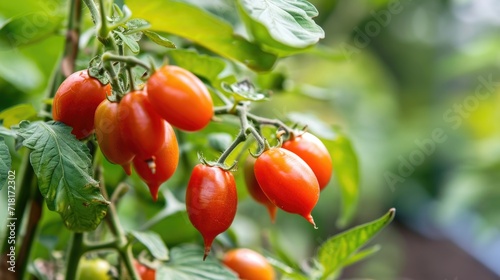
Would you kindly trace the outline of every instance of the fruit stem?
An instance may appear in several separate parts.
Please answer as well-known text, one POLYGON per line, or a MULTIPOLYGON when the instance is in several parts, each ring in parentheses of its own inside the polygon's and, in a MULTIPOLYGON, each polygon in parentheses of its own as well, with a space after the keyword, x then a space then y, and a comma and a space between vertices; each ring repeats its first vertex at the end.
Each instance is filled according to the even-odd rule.
POLYGON ((127 65, 131 67, 135 66, 139 66, 149 71, 151 68, 149 67, 151 66, 146 63, 132 56, 124 56, 112 54, 111 52, 105 52, 102 57, 103 61, 110 61, 123 62, 127 64, 127 65))
POLYGON ((251 113, 247 113, 247 118, 261 125, 269 125, 274 126, 278 128, 278 130, 282 130, 285 132, 285 136, 287 137, 293 133, 293 129, 288 126, 281 121, 282 120, 265 118, 264 117, 258 116, 251 113))
MULTIPOLYGON (((241 128, 237 136, 231 144, 223 153, 219 158, 217 163, 223 166, 225 161, 230 154, 234 151, 239 144, 246 141, 249 133, 255 138, 259 145, 259 153, 263 152, 266 146, 264 138, 260 134, 253 126, 249 124, 247 116, 248 112, 248 106, 238 105, 234 113, 230 111, 234 108, 230 105, 224 107, 230 110, 225 112, 228 114, 234 114, 238 116, 240 120, 240 124, 241 128)), ((231 166, 234 167, 237 162, 236 162, 231 166)))

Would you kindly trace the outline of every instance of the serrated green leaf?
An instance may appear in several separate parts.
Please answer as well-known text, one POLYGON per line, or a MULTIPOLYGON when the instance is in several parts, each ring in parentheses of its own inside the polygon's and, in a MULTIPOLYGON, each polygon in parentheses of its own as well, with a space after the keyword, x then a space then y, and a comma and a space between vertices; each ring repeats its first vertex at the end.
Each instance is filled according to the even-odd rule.
POLYGON ((109 79, 104 68, 101 55, 96 55, 90 60, 88 68, 89 75, 94 78, 98 79, 101 83, 101 84, 105 85, 109 83, 109 79))
POLYGON ((382 217, 376 220, 356 227, 336 235, 332 237, 322 244, 317 255, 317 259, 325 269, 324 274, 322 279, 327 279, 332 274, 336 272, 340 269, 345 266, 346 262, 349 263, 349 259, 353 257, 356 252, 387 225, 392 221, 395 215, 395 210, 393 207, 382 217))
POLYGON ((324 32, 320 26, 316 24, 312 18, 318 15, 318 11, 312 4, 305 0, 282 1, 280 0, 238 0, 239 9, 250 32, 257 41, 273 51, 281 55, 285 55, 305 49, 317 43, 319 39, 324 38, 324 32))
POLYGON ((24 15, 14 17, 7 21, 0 29, 0 50, 5 50, 12 49, 30 44, 39 41, 48 37, 51 35, 55 35, 62 22, 63 18, 62 16, 45 13, 36 12, 38 13, 31 13, 24 15))
POLYGON ((379 245, 375 245, 371 247, 370 247, 367 249, 361 250, 353 255, 347 260, 344 262, 343 266, 345 267, 355 263, 363 260, 369 257, 378 252, 381 248, 381 246, 379 245))
POLYGON ((126 29, 124 33, 126 35, 142 31, 144 31, 150 28, 151 26, 148 21, 147 21, 143 19, 135 18, 130 20, 129 20, 125 23, 126 29))
POLYGON ((132 231, 131 234, 141 243, 147 248, 153 257, 158 260, 165 261, 169 259, 168 250, 161 238, 157 233, 151 231, 147 232, 132 231))
POLYGON ((8 178, 9 172, 11 168, 11 157, 8 146, 6 145, 3 137, 0 137, 0 189, 1 191, 6 182, 8 178))
POLYGON ((152 24, 152 30, 160 31, 180 36, 190 40, 222 56, 242 62, 252 69, 259 71, 266 71, 272 69, 277 58, 275 55, 264 51, 256 44, 251 43, 240 36, 236 35, 232 27, 226 22, 193 5, 172 0, 151 0, 146 2, 138 0, 128 0, 127 3, 136 16, 145 19, 152 24))
POLYGON ((8 108, 0 112, 0 120, 3 120, 3 127, 9 128, 14 125, 19 124, 23 120, 31 120, 36 117, 37 113, 34 107, 30 104, 20 104, 15 106, 8 108))
POLYGON ((133 36, 134 35, 125 35, 122 33, 118 31, 117 31, 115 32, 114 32, 119 38, 120 39, 122 44, 126 45, 130 50, 132 53, 137 54, 139 53, 140 49, 139 45, 133 36))
POLYGON ((226 62, 222 59, 215 57, 197 53, 197 51, 176 49, 168 52, 177 65, 190 71, 199 76, 206 78, 214 87, 218 86, 219 77, 226 67, 226 62))
POLYGON ((350 140, 338 130, 336 136, 332 142, 332 146, 330 153, 332 157, 332 161, 335 171, 335 177, 341 189, 342 202, 341 214, 337 222, 338 227, 345 227, 354 217, 357 207, 359 196, 359 166, 357 157, 350 140))
POLYGON ((170 261, 161 265, 157 270, 156 279, 163 280, 199 280, 212 279, 229 280, 233 279, 236 280, 239 278, 215 259, 209 256, 205 261, 202 260, 204 251, 199 247, 197 247, 190 245, 185 246, 175 247, 171 249, 170 257, 170 261))
POLYGON ((159 45, 162 46, 175 49, 177 47, 176 46, 173 42, 166 38, 153 31, 146 30, 142 32, 146 35, 150 40, 159 45))
POLYGON ((58 122, 39 122, 31 123, 24 121, 20 123, 19 136, 23 138, 22 144, 31 150, 30 161, 37 177, 40 191, 46 201, 48 208, 59 213, 63 219, 65 225, 72 231, 79 232, 94 230, 105 216, 109 202, 105 200, 100 191, 98 182, 92 178, 92 168, 91 159, 88 148, 71 134, 71 127, 58 122))

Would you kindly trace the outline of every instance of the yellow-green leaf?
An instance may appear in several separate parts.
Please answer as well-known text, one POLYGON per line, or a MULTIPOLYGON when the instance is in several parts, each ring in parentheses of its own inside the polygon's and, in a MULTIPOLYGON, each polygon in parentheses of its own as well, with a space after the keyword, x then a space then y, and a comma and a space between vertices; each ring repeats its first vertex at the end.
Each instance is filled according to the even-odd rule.
MULTIPOLYGON (((376 220, 356 227, 341 233, 332 237, 322 244, 318 252, 317 257, 318 260, 324 268, 324 273, 322 279, 326 279, 331 275, 335 273, 340 269, 348 264, 351 264, 354 257, 354 260, 360 259, 363 255, 356 257, 356 252, 364 245, 387 225, 392 221, 395 215, 395 210, 393 207, 382 217, 376 220)), ((364 253, 370 254, 370 250, 364 253)))
POLYGON ((0 120, 3 120, 3 127, 10 128, 11 126, 19 124, 23 120, 31 120, 36 117, 37 113, 34 107, 30 104, 21 104, 8 108, 0 112, 0 120))

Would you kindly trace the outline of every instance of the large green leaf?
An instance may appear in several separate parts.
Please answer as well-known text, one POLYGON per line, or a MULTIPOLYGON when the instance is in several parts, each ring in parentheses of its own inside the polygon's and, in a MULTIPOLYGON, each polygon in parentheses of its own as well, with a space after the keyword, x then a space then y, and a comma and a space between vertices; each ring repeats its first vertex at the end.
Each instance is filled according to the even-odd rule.
MULTIPOLYGON (((387 225, 392 221, 395 215, 395 209, 393 208, 388 211, 384 216, 374 221, 361 225, 332 237, 322 244, 318 251, 317 258, 319 262, 323 265, 324 271, 323 279, 327 279, 331 274, 335 273, 344 266, 352 263, 353 259, 356 260, 362 259, 363 255, 356 256, 356 252, 387 225)), ((365 254, 370 254, 370 251, 366 251, 365 254)))
POLYGON ((151 254, 155 259, 160 260, 168 260, 168 250, 161 238, 157 233, 151 231, 149 232, 132 231, 131 234, 148 249, 151 254))
POLYGON ((162 280, 191 280, 214 279, 226 280, 237 279, 239 278, 214 259, 210 257, 203 261, 203 251, 200 247, 189 246, 175 247, 170 251, 170 261, 162 265, 157 271, 157 279, 162 280))
POLYGON ((0 50, 12 49, 33 43, 55 34, 63 19, 63 17, 46 13, 31 13, 29 14, 23 15, 12 18, 0 28, 0 50))
POLYGON ((32 104, 20 104, 15 106, 8 108, 0 112, 0 120, 3 120, 3 126, 9 128, 14 125, 19 124, 23 120, 32 120, 38 114, 32 104))
POLYGON ((359 193, 359 169, 357 156, 348 137, 339 131, 338 130, 332 142, 330 151, 335 172, 335 176, 340 186, 342 199, 342 211, 337 223, 341 227, 345 227, 353 218, 357 208, 359 193))
POLYGON ((294 0, 290 1, 272 0, 238 0, 240 13, 241 13, 249 30, 258 43, 262 44, 274 52, 284 55, 302 50, 315 44, 325 35, 323 30, 320 26, 316 24, 312 18, 318 15, 318 11, 312 4, 305 0, 294 0))
POLYGON ((180 36, 190 40, 222 56, 242 62, 252 69, 259 71, 264 71, 269 70, 273 67, 276 60, 276 56, 260 49, 258 45, 249 42, 242 37, 235 34, 231 25, 226 22, 195 6, 177 1, 171 0, 152 0, 148 1, 132 0, 127 0, 126 3, 133 12, 134 16, 142 18, 150 22, 153 30, 160 31, 180 36))
POLYGON ((99 224, 106 214, 108 203, 100 193, 99 184, 92 176, 91 159, 88 148, 70 133, 71 127, 58 122, 37 122, 31 123, 24 121, 20 123, 19 136, 23 138, 23 145, 31 150, 30 161, 38 180, 40 191, 46 200, 47 205, 50 210, 58 212, 64 220, 64 224, 71 230, 78 232, 94 230, 99 224))
POLYGON ((1 191, 6 182, 8 177, 11 166, 11 158, 10 153, 8 147, 5 143, 3 137, 0 137, 0 189, 1 191))

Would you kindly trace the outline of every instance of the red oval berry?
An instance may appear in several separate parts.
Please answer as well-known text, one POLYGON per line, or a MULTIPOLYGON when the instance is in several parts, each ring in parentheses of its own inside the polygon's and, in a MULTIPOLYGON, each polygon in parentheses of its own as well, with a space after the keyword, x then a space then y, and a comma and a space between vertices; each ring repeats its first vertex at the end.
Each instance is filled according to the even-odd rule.
POLYGON ((144 92, 140 91, 135 91, 127 94, 123 97, 119 104, 119 113, 121 120, 119 123, 122 136, 128 144, 130 148, 135 154, 141 158, 150 158, 162 147, 165 140, 165 122, 156 112, 153 108, 144 92))
POLYGON ((299 214, 315 226, 311 212, 319 198, 319 186, 316 177, 310 167, 297 155, 287 150, 280 148, 271 148, 263 153, 257 158, 254 168, 256 178, 262 190, 272 203, 287 212, 299 214))
POLYGON ((302 134, 294 137, 283 143, 282 147, 294 153, 304 160, 311 168, 317 178, 321 190, 327 186, 333 171, 333 166, 331 157, 327 149, 320 139, 306 131, 302 134))
POLYGON ((269 199, 262 190, 255 176, 254 169, 255 162, 256 160, 253 156, 249 155, 246 160, 244 164, 244 177, 247 189, 252 198, 259 203, 265 206, 269 213, 272 222, 274 222, 276 217, 277 207, 269 199))
POLYGON ((229 268, 237 273, 240 279, 251 280, 271 280, 275 279, 275 273, 273 267, 269 263, 265 257, 258 253, 252 250, 244 248, 229 250, 224 256, 223 260, 223 264, 229 268))
POLYGON ((135 155, 131 150, 123 138, 119 126, 120 118, 118 113, 119 105, 118 103, 111 102, 108 100, 104 100, 97 108, 95 112, 95 127, 97 140, 100 148, 105 157, 112 163, 121 165, 127 174, 131 175, 131 164, 135 155))
POLYGON ((216 236, 228 229, 235 217, 237 205, 237 197, 235 181, 232 173, 215 166, 212 167, 201 164, 197 164, 194 168, 191 175, 186 192, 186 204, 188 216, 192 224, 202 235, 204 240, 205 250, 203 260, 209 254, 212 243, 216 236))
POLYGON ((169 179, 174 173, 177 167, 179 159, 179 151, 177 139, 174 131, 170 125, 165 122, 165 141, 161 149, 151 157, 135 157, 133 161, 134 167, 137 173, 148 186, 154 201, 156 201, 158 196, 158 190, 161 184, 169 179))
POLYGON ((53 119, 62 122, 67 125, 73 127, 72 132, 78 140, 85 138, 92 134, 94 130, 94 116, 96 109, 106 96, 111 94, 111 88, 109 84, 103 85, 96 79, 89 76, 87 70, 81 70, 70 75, 64 80, 58 89, 54 97, 52 111, 53 119))
POLYGON ((186 131, 195 131, 200 130, 206 126, 210 121, 213 115, 213 102, 209 92, 203 82, 190 72, 178 66, 166 65, 157 70, 148 80, 146 88, 149 100, 158 113, 173 126, 186 131))

